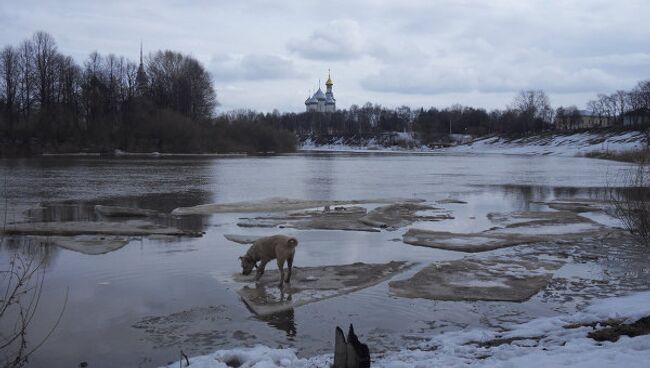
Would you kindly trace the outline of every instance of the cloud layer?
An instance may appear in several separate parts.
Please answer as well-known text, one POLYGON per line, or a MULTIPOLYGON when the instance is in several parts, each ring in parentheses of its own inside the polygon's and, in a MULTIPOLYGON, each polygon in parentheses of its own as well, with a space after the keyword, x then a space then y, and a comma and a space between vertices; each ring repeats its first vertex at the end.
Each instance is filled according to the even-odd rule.
POLYGON ((362 55, 364 44, 361 34, 359 24, 352 20, 335 20, 328 23, 321 29, 316 29, 307 38, 290 40, 287 45, 288 49, 307 59, 322 60, 347 60, 356 58, 362 55))
POLYGON ((304 99, 331 68, 338 104, 342 107, 371 101, 387 105, 440 106, 457 102, 490 108, 506 106, 519 89, 545 89, 554 104, 575 104, 581 107, 596 94, 631 88, 638 80, 650 78, 650 25, 643 15, 650 14, 650 2, 643 0, 570 0, 559 2, 536 0, 494 0, 487 2, 447 0, 418 0, 399 2, 384 0, 281 1, 253 0, 244 2, 197 0, 190 3, 173 0, 114 0, 106 4, 79 0, 24 0, 19 2, 0 2, 0 45, 16 44, 38 30, 45 30, 55 37, 61 51, 82 62, 90 52, 113 53, 136 59, 140 40, 144 42, 145 50, 172 49, 191 54, 203 62, 213 75, 223 109, 240 108, 302 111, 304 99))
POLYGON ((220 55, 214 56, 209 66, 214 78, 219 81, 225 81, 248 80, 257 81, 298 78, 303 75, 295 66, 292 60, 283 57, 272 55, 248 54, 242 56, 220 55))

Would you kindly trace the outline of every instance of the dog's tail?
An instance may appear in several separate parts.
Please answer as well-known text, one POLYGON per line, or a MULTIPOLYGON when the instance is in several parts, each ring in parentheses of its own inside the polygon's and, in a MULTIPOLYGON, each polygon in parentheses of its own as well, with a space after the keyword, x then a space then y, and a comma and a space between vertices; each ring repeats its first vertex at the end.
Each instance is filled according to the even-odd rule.
POLYGON ((298 242, 296 238, 292 237, 287 241, 287 245, 292 248, 297 246, 298 244, 298 242))

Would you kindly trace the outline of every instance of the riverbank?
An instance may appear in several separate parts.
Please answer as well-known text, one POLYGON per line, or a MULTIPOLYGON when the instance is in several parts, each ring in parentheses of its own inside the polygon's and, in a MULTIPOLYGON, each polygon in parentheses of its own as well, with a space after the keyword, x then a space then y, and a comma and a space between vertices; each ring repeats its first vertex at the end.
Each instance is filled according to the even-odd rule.
MULTIPOLYGON (((594 300, 584 311, 565 316, 538 318, 525 323, 508 325, 504 331, 485 329, 462 330, 432 337, 413 348, 386 353, 373 359, 373 366, 382 368, 423 367, 495 367, 514 366, 537 367, 645 367, 650 356, 650 337, 647 330, 639 331, 639 335, 631 333, 617 335, 615 341, 601 341, 593 331, 606 331, 610 325, 619 326, 647 320, 650 315, 650 292, 640 292, 628 296, 594 300)), ((275 349, 260 345, 250 348, 222 350, 208 355, 190 358, 191 367, 209 368, 237 366, 256 367, 328 367, 332 362, 331 355, 322 355, 304 359, 299 358, 293 349, 275 349)), ((177 367, 178 362, 166 367, 177 367)))
POLYGON ((650 162, 650 150, 646 149, 635 150, 615 152, 603 152, 597 151, 591 152, 586 154, 585 157, 594 158, 624 162, 637 163, 645 163, 650 162))
POLYGON ((444 150, 451 153, 489 153, 535 155, 576 156, 584 156, 588 157, 596 152, 605 153, 617 153, 641 150, 647 145, 647 138, 645 133, 640 131, 618 132, 614 131, 610 132, 587 131, 573 134, 551 133, 521 138, 490 137, 477 139, 467 144, 458 145, 444 150))
MULTIPOLYGON (((414 138, 407 134, 400 134, 396 140, 364 140, 354 141, 342 139, 333 139, 327 144, 317 144, 311 139, 303 140, 298 149, 302 151, 319 152, 426 152, 449 153, 532 155, 578 156, 612 159, 618 154, 640 151, 647 146, 647 136, 645 132, 639 131, 586 131, 577 133, 548 133, 527 137, 514 138, 495 136, 480 137, 473 140, 464 136, 457 143, 447 147, 431 147, 421 144, 414 138)), ((633 155, 622 155, 620 160, 633 155)))

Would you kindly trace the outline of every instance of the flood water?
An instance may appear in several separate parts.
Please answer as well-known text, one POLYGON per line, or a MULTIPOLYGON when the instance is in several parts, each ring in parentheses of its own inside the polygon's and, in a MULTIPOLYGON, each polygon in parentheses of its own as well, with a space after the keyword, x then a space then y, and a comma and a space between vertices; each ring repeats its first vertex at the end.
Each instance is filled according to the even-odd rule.
MULTIPOLYGON (((435 331, 490 324, 506 315, 514 319, 557 313, 558 306, 532 299, 526 303, 440 302, 392 297, 385 282, 354 293, 299 307, 292 311, 267 317, 255 317, 240 300, 230 276, 240 270, 237 258, 245 252, 247 247, 227 241, 223 234, 265 235, 279 232, 297 236, 300 242, 295 261, 296 267, 401 260, 416 262, 423 265, 433 261, 463 258, 468 254, 406 245, 398 240, 406 229, 374 233, 343 231, 237 228, 237 218, 252 214, 220 214, 169 220, 179 226, 205 232, 202 237, 171 240, 136 239, 117 251, 99 255, 86 255, 54 246, 39 250, 47 255, 45 285, 30 334, 36 342, 52 328, 63 308, 62 319, 50 337, 31 359, 29 367, 75 367, 86 361, 89 367, 159 366, 177 360, 181 349, 193 356, 229 347, 262 344, 272 347, 294 347, 304 356, 331 352, 335 325, 346 326, 351 322, 374 350, 396 349, 435 331)), ((95 220, 94 204, 132 206, 169 212, 176 207, 218 202, 223 203, 281 197, 315 199, 421 198, 431 202, 447 198, 459 198, 468 204, 443 204, 457 218, 430 224, 427 228, 456 232, 480 231, 489 227, 486 213, 541 209, 542 205, 531 203, 559 198, 602 197, 607 186, 615 186, 627 164, 583 158, 533 156, 413 154, 342 154, 332 153, 253 157, 124 158, 118 159, 56 157, 0 161, 3 194, 2 213, 7 212, 7 222, 34 220, 43 221, 95 220)), ((28 245, 18 239, 3 239, 0 257, 2 266, 14 250, 28 245)), ((413 274, 417 267, 395 277, 400 280, 413 274)))

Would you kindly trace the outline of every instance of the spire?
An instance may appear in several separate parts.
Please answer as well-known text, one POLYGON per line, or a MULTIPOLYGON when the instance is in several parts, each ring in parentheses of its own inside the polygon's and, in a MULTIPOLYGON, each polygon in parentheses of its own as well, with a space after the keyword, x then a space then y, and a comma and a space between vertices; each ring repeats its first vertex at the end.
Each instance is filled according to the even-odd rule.
POLYGON ((141 39, 140 48, 140 63, 137 71, 136 78, 136 84, 137 94, 140 96, 144 96, 146 93, 148 84, 148 80, 143 63, 143 45, 141 39))

